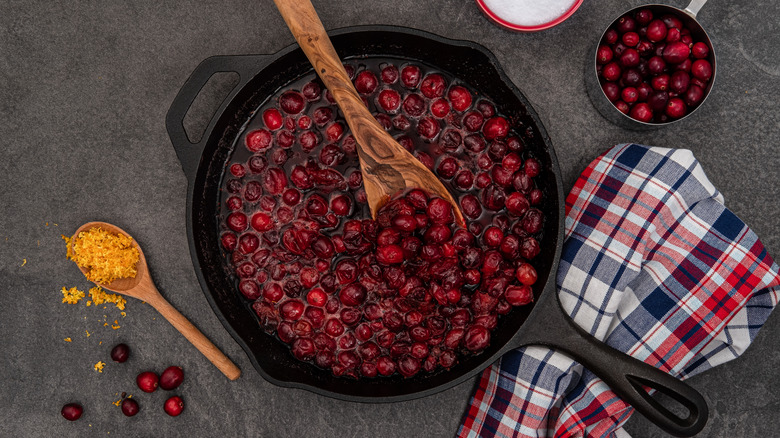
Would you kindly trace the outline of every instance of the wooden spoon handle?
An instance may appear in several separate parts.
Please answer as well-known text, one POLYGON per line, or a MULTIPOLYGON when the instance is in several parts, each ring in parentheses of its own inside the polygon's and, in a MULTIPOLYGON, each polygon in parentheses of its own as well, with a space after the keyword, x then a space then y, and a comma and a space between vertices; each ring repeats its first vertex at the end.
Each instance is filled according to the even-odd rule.
POLYGON ((158 292, 156 297, 146 300, 151 305, 167 320, 230 380, 235 380, 239 378, 241 374, 240 369, 226 356, 200 331, 184 316, 177 310, 166 300, 158 292))
POLYGON ((369 155, 376 161, 389 159, 395 152, 385 147, 383 142, 369 140, 386 134, 384 129, 369 112, 352 83, 321 22, 310 0, 273 0, 291 32, 344 114, 348 124, 359 143, 359 151, 369 155), (358 139, 368 140, 362 142, 358 139))

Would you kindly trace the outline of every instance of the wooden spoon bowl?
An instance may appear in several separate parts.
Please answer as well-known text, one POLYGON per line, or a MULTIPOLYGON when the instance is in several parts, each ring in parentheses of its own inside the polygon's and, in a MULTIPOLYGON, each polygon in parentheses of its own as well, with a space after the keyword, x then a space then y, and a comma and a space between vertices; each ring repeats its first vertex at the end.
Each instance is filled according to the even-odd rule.
POLYGON ((385 131, 362 102, 331 42, 310 0, 273 0, 294 37, 340 108, 355 138, 364 186, 371 214, 375 218, 379 209, 394 195, 407 189, 421 188, 446 200, 452 205, 456 223, 465 228, 465 221, 458 205, 448 190, 434 174, 385 131))
MULTIPOLYGON (((139 251, 139 260, 136 266, 136 277, 116 279, 109 283, 93 282, 104 289, 145 301, 153 307, 177 329, 227 377, 233 381, 242 375, 240 369, 209 340, 185 317, 179 312, 160 294, 151 277, 143 251, 136 241, 126 232, 115 225, 104 222, 89 222, 78 228, 73 236, 75 238, 82 232, 95 228, 100 228, 112 233, 125 235, 132 239, 132 245, 139 251)), ((90 271, 80 266, 78 267, 85 276, 90 271)))

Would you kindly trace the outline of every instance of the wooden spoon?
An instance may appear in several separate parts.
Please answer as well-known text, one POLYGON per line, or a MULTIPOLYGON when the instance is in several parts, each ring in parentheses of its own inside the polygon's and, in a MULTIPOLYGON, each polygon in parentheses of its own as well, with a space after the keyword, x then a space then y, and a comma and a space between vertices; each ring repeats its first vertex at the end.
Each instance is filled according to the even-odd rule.
POLYGON ((456 221, 461 227, 466 225, 457 203, 437 177, 385 131, 365 106, 345 70, 310 0, 274 0, 289 29, 340 108, 356 140, 363 181, 371 213, 374 218, 379 210, 395 193, 411 188, 422 188, 452 203, 456 221))
MULTIPOLYGON (((231 380, 235 380, 241 376, 241 370, 226 356, 184 316, 173 307, 168 301, 163 298, 152 281, 144 254, 134 238, 132 243, 139 253, 139 260, 136 267, 137 273, 135 277, 117 279, 108 284, 94 282, 100 287, 117 293, 142 300, 150 304, 182 334, 226 376, 231 380)), ((74 234, 74 238, 84 231, 97 227, 112 233, 120 233, 132 237, 118 226, 103 222, 90 222, 81 226, 74 234)), ((88 270, 79 266, 80 270, 86 275, 88 270)))

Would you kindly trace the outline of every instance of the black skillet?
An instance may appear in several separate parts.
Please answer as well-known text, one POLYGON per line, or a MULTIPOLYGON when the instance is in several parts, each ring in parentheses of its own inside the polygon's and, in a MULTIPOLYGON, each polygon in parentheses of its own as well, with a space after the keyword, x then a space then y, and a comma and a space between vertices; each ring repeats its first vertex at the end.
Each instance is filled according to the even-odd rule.
POLYGON ((426 396, 452 387, 473 377, 510 350, 526 345, 545 345, 567 353, 606 382, 619 396, 664 430, 679 436, 690 436, 700 431, 706 422, 708 413, 706 402, 697 391, 670 375, 601 343, 575 325, 559 306, 555 289, 555 276, 563 242, 564 196, 558 163, 550 140, 539 118, 523 95, 503 72, 494 56, 485 48, 472 42, 451 40, 413 29, 385 26, 365 26, 330 32, 334 46, 341 57, 356 62, 365 57, 394 57, 421 62, 454 75, 489 97, 521 132, 526 145, 543 163, 543 171, 538 182, 546 196, 543 248, 535 263, 539 276, 534 292, 535 304, 516 309, 502 318, 493 333, 490 346, 481 354, 463 358, 450 370, 405 379, 400 376, 360 380, 334 377, 331 372, 297 360, 291 355, 287 346, 260 330, 255 315, 237 291, 221 255, 218 238, 219 205, 221 181, 235 141, 254 111, 280 88, 311 71, 311 65, 297 45, 290 46, 273 55, 217 56, 206 59, 197 67, 173 101, 166 118, 166 127, 188 181, 187 226, 191 255, 200 284, 210 304, 225 327, 247 353, 253 365, 264 378, 280 386, 299 388, 343 400, 365 402, 396 402, 426 396), (213 74, 219 72, 236 72, 240 77, 238 85, 229 93, 211 120, 200 142, 190 143, 182 123, 194 99, 213 74), (678 401, 690 412, 683 418, 677 416, 648 395, 643 386, 654 388, 678 401))

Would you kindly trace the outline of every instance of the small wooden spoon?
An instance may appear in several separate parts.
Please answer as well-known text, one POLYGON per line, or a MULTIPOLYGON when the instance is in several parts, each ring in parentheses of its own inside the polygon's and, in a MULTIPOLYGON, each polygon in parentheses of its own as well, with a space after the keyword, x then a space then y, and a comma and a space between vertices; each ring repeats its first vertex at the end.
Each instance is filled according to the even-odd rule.
POLYGON ((395 193, 411 188, 421 188, 443 198, 452 204, 456 221, 461 227, 466 225, 457 203, 449 192, 434 174, 386 132, 365 106, 345 70, 310 0, 273 0, 291 32, 340 108, 356 140, 363 181, 371 213, 374 218, 379 210, 395 193))
MULTIPOLYGON (((135 277, 117 279, 108 284, 100 283, 94 283, 102 288, 121 294, 139 299, 148 303, 153 307, 179 331, 227 377, 231 380, 235 380, 241 376, 241 370, 210 341, 184 316, 173 307, 168 301, 163 298, 152 281, 144 254, 137 242, 133 239, 133 245, 139 252, 139 260, 136 267, 137 273, 135 277)), ((116 226, 105 222, 90 222, 81 226, 74 234, 74 238, 84 231, 97 227, 112 233, 120 233, 130 237, 128 233, 116 226)), ((79 266, 80 270, 86 275, 89 271, 79 266)))

